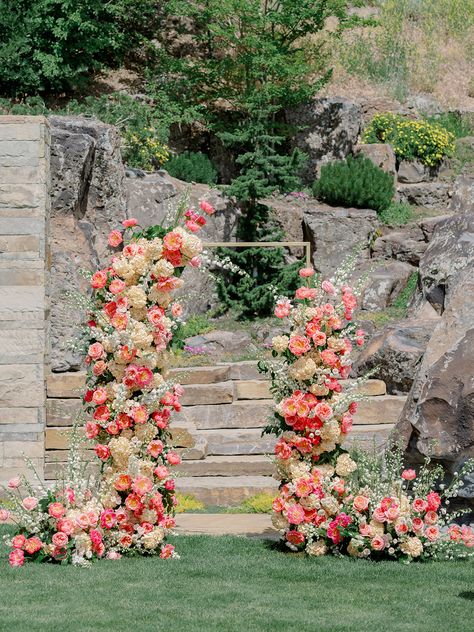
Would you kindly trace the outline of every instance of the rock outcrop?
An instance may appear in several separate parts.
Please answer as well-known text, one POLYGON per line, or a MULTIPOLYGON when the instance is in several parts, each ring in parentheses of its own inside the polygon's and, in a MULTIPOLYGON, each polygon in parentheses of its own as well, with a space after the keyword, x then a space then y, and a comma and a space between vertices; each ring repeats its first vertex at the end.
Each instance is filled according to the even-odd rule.
POLYGON ((319 175, 320 166, 330 161, 344 158, 352 152, 357 142, 362 123, 362 112, 360 106, 344 98, 338 97, 330 98, 317 98, 292 110, 287 112, 287 120, 289 124, 295 126, 296 130, 294 138, 295 146, 308 154, 308 160, 304 176, 309 184, 319 175))

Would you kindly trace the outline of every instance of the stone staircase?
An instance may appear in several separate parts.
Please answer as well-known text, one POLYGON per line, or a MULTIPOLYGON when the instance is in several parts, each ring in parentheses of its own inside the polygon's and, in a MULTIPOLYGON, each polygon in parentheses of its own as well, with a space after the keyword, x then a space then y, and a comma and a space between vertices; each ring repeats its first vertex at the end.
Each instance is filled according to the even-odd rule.
MULTIPOLYGON (((261 433, 273 408, 267 381, 258 373, 255 361, 174 370, 173 374, 185 387, 182 411, 173 417, 173 441, 184 461, 177 469, 177 491, 191 494, 208 505, 236 505, 247 497, 263 492, 273 493, 278 483, 272 477, 275 468, 267 455, 272 454, 275 438, 261 433)), ((60 464, 66 461, 68 443, 67 434, 75 413, 82 406, 79 397, 84 381, 84 373, 50 374, 47 383, 48 393, 45 468, 45 479, 52 479, 57 472, 60 464)), ((360 390, 368 397, 360 405, 348 443, 372 450, 381 448, 397 420, 406 398, 387 395, 384 382, 370 379, 360 390)))

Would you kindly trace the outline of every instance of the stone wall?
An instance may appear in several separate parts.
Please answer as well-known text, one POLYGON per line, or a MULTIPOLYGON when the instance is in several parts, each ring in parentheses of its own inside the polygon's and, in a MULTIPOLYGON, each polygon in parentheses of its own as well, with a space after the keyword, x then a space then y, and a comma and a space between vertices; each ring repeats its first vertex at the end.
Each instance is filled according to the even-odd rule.
POLYGON ((0 116, 0 484, 19 474, 31 475, 25 464, 23 456, 31 459, 39 475, 43 476, 45 409, 45 341, 49 308, 47 287, 48 267, 49 176, 50 131, 48 121, 43 117, 0 116))

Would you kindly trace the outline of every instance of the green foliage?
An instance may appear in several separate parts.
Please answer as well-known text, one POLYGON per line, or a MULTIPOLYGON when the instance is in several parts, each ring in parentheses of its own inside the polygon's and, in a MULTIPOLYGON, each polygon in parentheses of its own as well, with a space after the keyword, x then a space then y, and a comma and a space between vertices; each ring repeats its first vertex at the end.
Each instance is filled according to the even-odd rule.
MULTIPOLYGON (((298 271, 301 266, 300 261, 288 265, 285 259, 285 252, 283 248, 242 247, 233 249, 219 249, 219 254, 230 258, 233 264, 247 273, 242 275, 232 270, 224 269, 217 278, 217 290, 222 312, 232 309, 243 319, 272 315, 275 296, 294 292, 298 286, 298 271)), ((247 214, 240 219, 236 239, 243 241, 281 241, 284 233, 272 222, 267 206, 256 205, 249 208, 247 214)))
POLYGON ((440 126, 452 134, 455 139, 459 139, 468 136, 472 136, 474 133, 474 127, 471 121, 464 118, 459 112, 445 112, 439 115, 425 118, 430 124, 440 126))
POLYGON ((114 67, 121 63, 129 52, 143 45, 152 32, 155 3, 151 0, 62 0, 0 0, 0 93, 15 96, 47 91, 52 92, 68 91, 86 83, 97 70, 114 67))
POLYGON ((200 152, 187 151, 172 157, 165 163, 164 167, 171 176, 187 182, 194 182, 207 184, 211 185, 217 182, 218 173, 214 165, 208 156, 200 152))
POLYGON ((430 167, 436 167, 444 158, 453 154, 454 150, 454 135, 439 124, 435 124, 420 120, 413 120, 390 113, 375 115, 372 121, 366 129, 363 136, 363 142, 370 143, 391 143, 398 160, 418 160, 430 167))
POLYGON ((183 339, 195 336, 209 332, 214 328, 208 318, 205 315, 197 314, 189 317, 185 323, 186 324, 181 325, 179 331, 179 337, 183 339))
POLYGON ((176 513, 180 513, 202 511, 205 507, 203 503, 195 498, 193 495, 180 493, 178 492, 176 495, 178 502, 176 509, 176 513))
POLYGON ((416 291, 417 286, 418 282, 418 272, 414 271, 410 276, 404 289, 400 293, 393 303, 393 308, 397 310, 401 310, 404 315, 405 315, 408 308, 410 302, 416 291))
POLYGON ((379 212, 379 219, 385 224, 393 226, 399 226, 407 224, 413 217, 413 208, 409 204, 396 202, 392 202, 387 208, 379 212))
POLYGON ((321 168, 320 178, 314 182, 313 191, 315 197, 331 205, 361 208, 370 208, 379 212, 390 206, 394 195, 394 184, 392 176, 373 164, 369 159, 363 156, 354 157, 350 156, 345 160, 328 163, 321 168))
POLYGON ((240 506, 229 508, 226 513, 271 513, 273 500, 275 499, 275 495, 262 492, 248 498, 243 501, 240 506))

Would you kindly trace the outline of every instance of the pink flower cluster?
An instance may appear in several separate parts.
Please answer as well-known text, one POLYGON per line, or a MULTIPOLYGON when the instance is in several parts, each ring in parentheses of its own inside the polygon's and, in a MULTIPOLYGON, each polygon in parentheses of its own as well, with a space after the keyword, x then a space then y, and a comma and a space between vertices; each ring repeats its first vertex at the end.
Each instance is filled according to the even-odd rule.
POLYGON ((317 555, 335 552, 361 557, 389 557, 409 560, 433 555, 438 547, 451 543, 462 543, 469 548, 474 547, 474 533, 467 527, 449 526, 440 515, 441 497, 433 488, 421 495, 415 470, 409 469, 397 473, 398 477, 390 483, 390 493, 382 494, 383 485, 375 490, 360 486, 356 472, 359 466, 341 446, 351 429, 358 404, 350 392, 345 393, 345 380, 350 374, 352 344, 363 345, 364 333, 353 325, 351 321, 358 302, 351 287, 325 280, 314 284, 314 270, 305 267, 299 273, 307 284, 297 289, 293 301, 286 297, 278 299, 275 311, 276 317, 289 319, 289 333, 272 338, 274 360, 261 364, 261 370, 271 375, 276 403, 275 420, 267 429, 279 436, 275 449, 275 460, 281 484, 278 497, 273 502, 273 524, 281 532, 289 548, 317 555), (414 480, 414 486, 410 493, 408 489, 414 480))

